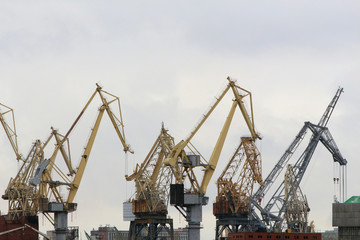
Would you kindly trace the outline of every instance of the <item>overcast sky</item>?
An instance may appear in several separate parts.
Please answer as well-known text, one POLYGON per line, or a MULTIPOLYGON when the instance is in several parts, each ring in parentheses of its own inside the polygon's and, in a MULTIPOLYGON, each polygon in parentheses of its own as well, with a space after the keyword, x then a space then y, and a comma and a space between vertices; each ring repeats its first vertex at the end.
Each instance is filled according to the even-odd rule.
MULTIPOLYGON (((252 92, 256 127, 263 137, 258 145, 262 153, 264 178, 268 174, 306 121, 317 123, 340 85, 344 90, 328 126, 343 155, 348 161, 348 197, 360 194, 358 179, 359 122, 360 56, 360 1, 294 1, 105 1, 0 1, 0 103, 11 106, 15 111, 20 151, 26 155, 34 139, 44 140, 50 133, 51 125, 64 134, 96 87, 94 83, 100 83, 104 89, 120 97, 127 139, 135 151, 135 155, 127 156, 128 171, 125 166, 126 157, 108 118, 104 116, 83 180, 75 200, 79 204, 78 211, 70 216, 69 225, 79 225, 82 232, 107 224, 126 230, 129 223, 122 220, 122 202, 132 196, 134 183, 125 183, 124 174, 143 160, 159 133, 162 121, 177 142, 186 137, 218 93, 225 87, 227 75, 237 80, 240 86, 252 92)), ((308 168, 301 186, 308 199, 311 210, 310 219, 315 221, 316 229, 321 230, 331 229, 331 205, 334 195, 332 158, 325 148, 319 145, 308 168)), ((241 136, 249 134, 238 111, 231 129, 218 165, 208 189, 210 204, 204 209, 202 240, 214 238, 215 218, 212 214, 212 204, 216 195, 216 180, 228 161, 241 136)), ((204 155, 209 156, 230 105, 230 98, 214 114, 207 126, 193 141, 204 155)), ((78 162, 100 103, 97 98, 71 137, 73 161, 78 162)), ((10 178, 16 174, 18 165, 4 131, 0 130, 0 157, 3 165, 0 171, 0 189, 5 189, 10 178)), ((185 227, 186 221, 170 206, 175 227, 185 227)), ((43 232, 51 228, 40 216, 40 228, 43 232)), ((7 212, 7 202, 0 201, 1 213, 7 212)))

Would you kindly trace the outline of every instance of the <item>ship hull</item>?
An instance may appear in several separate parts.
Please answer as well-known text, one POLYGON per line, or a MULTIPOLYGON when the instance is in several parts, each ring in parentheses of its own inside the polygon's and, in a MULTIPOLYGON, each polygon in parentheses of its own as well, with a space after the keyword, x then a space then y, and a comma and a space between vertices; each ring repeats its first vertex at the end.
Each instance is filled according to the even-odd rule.
MULTIPOLYGON (((26 224, 38 230, 39 229, 38 220, 38 216, 21 216, 17 218, 12 220, 8 219, 6 215, 2 215, 1 217, 0 215, 0 233, 1 233, 14 229, 22 227, 26 224)), ((38 233, 33 230, 30 228, 26 227, 24 230, 20 230, 12 232, 2 235, 0 235, 0 240, 38 240, 38 233)))

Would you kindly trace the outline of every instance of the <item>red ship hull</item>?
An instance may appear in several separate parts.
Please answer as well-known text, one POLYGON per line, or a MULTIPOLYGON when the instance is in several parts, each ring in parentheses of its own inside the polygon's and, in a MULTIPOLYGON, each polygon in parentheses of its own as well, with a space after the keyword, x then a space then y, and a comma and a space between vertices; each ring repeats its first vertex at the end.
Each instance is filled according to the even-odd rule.
POLYGON ((258 240, 256 239, 267 240, 271 239, 274 240, 321 240, 321 234, 319 233, 269 233, 263 232, 265 233, 259 232, 240 232, 236 233, 229 233, 229 237, 225 239, 230 240, 258 240))
MULTIPOLYGON (((0 216, 0 233, 1 233, 14 229, 22 227, 26 224, 38 230, 39 228, 38 221, 38 217, 36 216, 20 216, 19 218, 12 220, 7 220, 7 216, 2 215, 4 216, 0 216)), ((38 240, 38 233, 31 229, 27 227, 23 230, 20 230, 9 233, 2 235, 0 235, 0 240, 38 240)))

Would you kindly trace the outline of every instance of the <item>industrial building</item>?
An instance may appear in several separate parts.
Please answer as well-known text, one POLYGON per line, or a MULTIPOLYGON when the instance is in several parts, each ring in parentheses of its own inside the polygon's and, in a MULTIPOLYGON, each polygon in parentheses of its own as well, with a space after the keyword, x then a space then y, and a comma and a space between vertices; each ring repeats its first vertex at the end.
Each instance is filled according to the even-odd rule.
POLYGON ((107 225, 103 227, 101 225, 97 230, 93 229, 90 233, 90 237, 89 235, 88 239, 95 240, 114 240, 127 239, 128 235, 128 231, 123 231, 119 230, 118 231, 116 227, 112 227, 109 225, 107 225))
POLYGON ((335 230, 326 230, 326 231, 321 233, 322 235, 322 240, 338 240, 338 229, 336 228, 333 229, 335 230))
POLYGON ((353 196, 347 200, 343 203, 333 203, 332 208, 332 222, 333 226, 338 226, 338 240, 356 240, 360 239, 360 196, 353 196))

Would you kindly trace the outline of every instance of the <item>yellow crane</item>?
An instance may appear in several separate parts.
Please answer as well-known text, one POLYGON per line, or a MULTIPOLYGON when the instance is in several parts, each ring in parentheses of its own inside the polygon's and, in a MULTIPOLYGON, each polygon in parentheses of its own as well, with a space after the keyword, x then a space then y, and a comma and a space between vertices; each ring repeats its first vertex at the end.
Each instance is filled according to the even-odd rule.
POLYGON ((5 105, 0 103, 0 116, 0 121, 4 129, 6 134, 15 154, 18 161, 20 160, 24 162, 20 153, 19 153, 17 140, 17 136, 15 124, 15 120, 14 113, 13 109, 5 105), (6 121, 5 116, 9 116, 10 114, 11 122, 9 123, 6 121), (5 110, 2 110, 1 108, 5 108, 5 110))
POLYGON ((213 213, 217 218, 215 239, 221 239, 222 233, 229 233, 241 231, 253 231, 250 227, 244 219, 248 219, 250 214, 254 183, 258 182, 261 186, 263 185, 262 174, 262 165, 260 152, 256 146, 254 140, 250 137, 242 137, 241 142, 227 165, 220 176, 217 181, 217 194, 216 201, 213 205, 213 213))
POLYGON ((201 206, 207 204, 208 199, 205 195, 207 187, 214 172, 228 132, 231 123, 237 106, 240 110, 250 131, 252 139, 260 138, 255 130, 252 103, 252 98, 250 92, 238 86, 235 81, 228 77, 228 84, 207 112, 203 115, 201 119, 189 136, 189 137, 175 145, 170 154, 169 158, 165 159, 164 163, 170 167, 175 178, 175 184, 172 184, 170 190, 170 203, 174 205, 185 218, 188 224, 189 239, 194 240, 200 239, 200 223, 202 220, 202 210, 201 206), (234 100, 209 160, 208 162, 204 158, 191 143, 191 140, 209 117, 229 90, 232 89, 234 100), (195 174, 194 169, 199 167, 205 171, 201 182, 197 179, 197 174, 195 174), (249 115, 243 102, 244 97, 249 97, 250 101, 250 115, 249 115), (190 185, 186 190, 184 186, 185 182, 190 185))
POLYGON ((64 231, 67 227, 67 213, 76 210, 77 204, 73 202, 79 188, 94 142, 104 113, 107 112, 113 126, 120 140, 125 152, 133 153, 125 138, 124 129, 119 98, 112 94, 105 91, 97 84, 97 88, 92 95, 68 131, 65 135, 55 134, 56 143, 55 148, 50 158, 45 160, 39 165, 37 173, 31 182, 35 185, 39 184, 39 209, 55 226, 56 238, 59 240, 65 239, 65 233, 64 231), (102 104, 99 108, 95 123, 91 130, 90 136, 88 140, 85 148, 81 157, 80 163, 76 169, 73 168, 70 153, 70 148, 65 146, 68 141, 68 137, 96 95, 100 97, 102 104), (67 173, 63 171, 55 161, 59 151, 61 152, 63 161, 65 162, 67 173), (60 186, 66 186, 68 190, 67 196, 63 197, 60 193, 60 186), (109 106, 114 103, 118 109, 119 116, 116 116, 109 106), (55 219, 52 218, 49 213, 54 213, 55 219))
POLYGON ((53 135, 51 134, 50 136, 44 143, 39 140, 35 140, 32 145, 29 152, 24 158, 18 149, 17 136, 15 125, 14 110, 0 103, 1 108, 5 108, 5 112, 0 110, 0 121, 4 129, 7 136, 16 156, 16 159, 21 162, 21 166, 15 177, 11 178, 5 192, 2 196, 3 200, 8 200, 8 214, 5 215, 6 219, 12 221, 19 218, 21 216, 32 217, 36 217, 38 210, 38 202, 39 192, 37 188, 29 184, 29 180, 33 177, 38 166, 44 159, 44 149, 48 144, 53 135), (11 119, 10 123, 7 122, 5 118, 10 115, 11 119))
MULTIPOLYGON (((253 140, 249 137, 242 137, 240 145, 236 150, 225 169, 217 180, 218 192, 216 203, 222 203, 227 200, 227 204, 225 204, 232 213, 245 213, 250 211, 250 205, 254 182, 257 182, 262 185, 263 184, 261 170, 261 155, 253 140)), ((220 204, 218 204, 220 209, 220 204)))
MULTIPOLYGON (((39 229, 38 218, 37 214, 39 210, 39 188, 30 184, 30 181, 34 176, 39 165, 44 159, 44 152, 46 147, 50 145, 50 141, 56 137, 56 132, 52 131, 49 137, 43 142, 38 139, 33 142, 27 155, 23 156, 18 149, 16 129, 15 126, 14 111, 10 108, 2 104, 1 103, 0 114, 0 120, 18 161, 21 165, 15 177, 11 178, 6 189, 4 194, 2 196, 3 199, 8 201, 8 214, 0 216, 2 223, 4 229, 10 229, 19 226, 17 229, 22 229, 24 234, 30 238, 37 238, 36 232, 40 234, 37 230, 39 229), (25 224, 28 228, 21 227, 21 224, 25 224), (10 119, 7 116, 11 116, 11 121, 5 121, 10 119), (29 231, 29 229, 35 230, 35 232, 29 231), (5 108, 5 112, 1 110, 5 108)), ((8 233, 10 238, 18 235, 10 231, 5 232, 8 233)))
POLYGON ((174 145, 174 139, 162 125, 161 131, 159 135, 145 159, 142 164, 137 166, 133 174, 129 176, 126 174, 126 181, 135 181, 136 185, 136 195, 133 201, 134 205, 140 206, 132 211, 143 213, 148 212, 146 213, 158 214, 163 213, 167 214, 167 209, 168 191, 171 178, 171 173, 168 168, 165 168, 163 162, 170 152, 174 145), (144 201, 144 204, 140 204, 140 201, 144 201))
MULTIPOLYGON (((254 141, 261 138, 255 133, 254 126, 254 121, 252 124, 248 124, 249 131, 251 136, 249 137, 241 137, 241 141, 227 165, 217 180, 217 194, 216 201, 213 205, 213 213, 216 217, 217 220, 216 225, 215 238, 216 240, 221 239, 223 233, 235 232, 247 230, 251 231, 253 229, 246 229, 250 226, 246 226, 244 219, 248 219, 250 211, 254 184, 256 182, 263 186, 261 154, 254 141)), ((245 108, 241 109, 245 109, 242 113, 247 123, 247 113, 245 108)))
POLYGON ((38 211, 38 203, 39 193, 38 188, 29 184, 30 179, 32 179, 38 166, 44 159, 44 149, 49 141, 51 137, 51 135, 44 144, 40 140, 36 140, 31 147, 29 152, 15 177, 10 179, 9 183, 2 198, 5 200, 8 200, 8 219, 13 220, 21 216, 36 216, 38 211))
MULTIPOLYGON (((158 237, 158 233, 163 230, 167 231, 173 240, 173 220, 167 217, 168 212, 169 190, 172 177, 171 170, 163 164, 164 159, 168 157, 174 145, 174 139, 162 125, 161 131, 142 164, 136 166, 134 173, 129 176, 126 175, 126 181, 135 181, 136 191, 135 197, 131 202, 132 213, 135 215, 135 219, 131 219, 129 231, 129 239, 135 240, 144 237, 150 240, 156 240, 158 237)), ((125 209, 129 205, 125 202, 124 206, 124 216, 126 213, 127 209, 125 209)))

